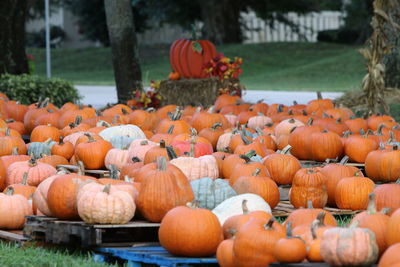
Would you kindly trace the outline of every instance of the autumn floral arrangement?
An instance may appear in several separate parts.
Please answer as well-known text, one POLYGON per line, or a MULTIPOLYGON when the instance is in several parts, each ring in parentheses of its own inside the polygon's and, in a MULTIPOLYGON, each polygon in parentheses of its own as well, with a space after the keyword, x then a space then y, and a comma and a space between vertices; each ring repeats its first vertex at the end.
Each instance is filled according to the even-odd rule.
POLYGON ((241 93, 244 88, 239 82, 238 79, 239 76, 242 72, 241 66, 243 62, 243 59, 239 57, 234 57, 234 59, 229 58, 223 55, 224 54, 219 54, 218 56, 212 59, 204 65, 204 71, 209 74, 210 77, 219 77, 223 84, 223 88, 220 88, 219 91, 220 94, 226 94, 237 95, 241 96, 241 93))
POLYGON ((144 90, 137 90, 133 92, 133 99, 129 100, 127 104, 130 106, 138 108, 159 108, 161 104, 161 96, 159 93, 160 81, 152 81, 150 82, 150 86, 148 89, 144 90))

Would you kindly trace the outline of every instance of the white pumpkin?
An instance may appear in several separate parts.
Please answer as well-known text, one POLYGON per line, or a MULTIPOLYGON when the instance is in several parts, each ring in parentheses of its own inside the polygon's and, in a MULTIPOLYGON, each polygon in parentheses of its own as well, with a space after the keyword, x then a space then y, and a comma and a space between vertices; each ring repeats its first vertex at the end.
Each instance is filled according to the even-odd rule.
POLYGON ((118 167, 120 169, 126 164, 130 162, 131 162, 131 158, 129 156, 129 152, 128 150, 113 148, 107 152, 105 159, 105 165, 107 169, 110 169, 110 165, 114 165, 118 167))
POLYGON ((229 217, 237 215, 243 214, 242 203, 245 198, 247 201, 247 207, 249 212, 254 211, 264 211, 271 214, 271 209, 268 203, 260 196, 255 194, 248 193, 246 194, 241 194, 227 199, 214 208, 212 211, 218 218, 222 226, 229 217))
POLYGON ((130 137, 134 139, 142 139, 146 138, 146 137, 144 133, 138 126, 129 124, 128 125, 124 125, 111 127, 105 129, 100 132, 99 134, 104 140, 109 141, 114 137, 119 136, 125 136, 130 137))
POLYGON ((272 119, 271 118, 266 116, 261 113, 260 113, 256 116, 251 117, 248 121, 247 126, 252 129, 260 128, 261 129, 265 128, 265 125, 268 124, 273 123, 272 119))
POLYGON ((230 132, 228 132, 223 134, 218 138, 217 144, 216 147, 217 152, 218 151, 222 151, 224 152, 228 150, 230 142, 233 136, 234 135, 230 132))
POLYGON ((191 181, 206 177, 213 179, 219 178, 219 170, 217 162, 214 156, 210 155, 206 155, 197 158, 191 157, 180 157, 172 160, 169 162, 177 167, 185 174, 189 181, 191 181))

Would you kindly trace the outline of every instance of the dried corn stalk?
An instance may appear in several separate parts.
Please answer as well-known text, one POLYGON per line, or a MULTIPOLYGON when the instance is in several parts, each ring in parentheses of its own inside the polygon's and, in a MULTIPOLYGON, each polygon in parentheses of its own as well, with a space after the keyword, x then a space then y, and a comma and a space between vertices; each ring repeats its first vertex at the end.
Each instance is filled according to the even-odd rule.
POLYGON ((400 27, 388 14, 388 10, 396 5, 398 0, 374 0, 374 15, 371 24, 373 31, 372 35, 368 42, 367 48, 361 49, 360 52, 363 55, 367 62, 367 73, 362 82, 362 87, 367 104, 368 110, 370 112, 377 113, 381 105, 384 108, 385 112, 389 113, 389 107, 385 101, 385 93, 391 89, 385 87, 385 67, 382 63, 383 56, 390 52, 393 47, 389 46, 387 42, 387 37, 385 34, 384 27, 388 25, 400 31, 400 27))

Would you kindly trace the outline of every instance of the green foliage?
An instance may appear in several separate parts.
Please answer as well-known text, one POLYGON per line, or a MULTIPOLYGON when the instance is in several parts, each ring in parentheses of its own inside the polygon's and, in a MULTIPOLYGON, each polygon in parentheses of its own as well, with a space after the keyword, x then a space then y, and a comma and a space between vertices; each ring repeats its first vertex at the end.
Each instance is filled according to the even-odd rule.
POLYGON ((39 98, 49 98, 52 103, 58 106, 60 106, 67 102, 76 102, 81 98, 76 90, 71 83, 63 79, 55 78, 48 79, 34 75, 26 75, 28 74, 19 75, 3 74, 0 78, 0 91, 4 93, 12 99, 20 102, 23 104, 29 104, 37 102, 39 98))
MULTIPOLYGON (((218 51, 229 57, 237 56, 243 58, 243 72, 240 77, 241 83, 245 85, 248 90, 257 90, 314 91, 318 90, 325 91, 346 91, 359 88, 365 73, 364 60, 357 50, 361 47, 324 43, 296 43, 270 43, 225 45, 216 47, 218 51)), ((52 50, 53 76, 70 80, 76 84, 87 85, 115 85, 111 61, 111 52, 109 48, 88 48, 86 49, 56 49, 52 50)), ((145 85, 149 85, 149 80, 163 80, 167 78, 171 68, 169 62, 169 45, 159 45, 155 46, 140 46, 141 66, 145 79, 145 85)), ((45 77, 45 49, 28 49, 36 58, 36 73, 45 77)))
POLYGON ((0 242, 0 266, 5 267, 19 266, 42 267, 94 267, 117 266, 108 264, 96 263, 93 258, 89 253, 75 252, 71 254, 66 249, 48 249, 37 247, 27 247, 21 248, 11 243, 6 243, 0 242))

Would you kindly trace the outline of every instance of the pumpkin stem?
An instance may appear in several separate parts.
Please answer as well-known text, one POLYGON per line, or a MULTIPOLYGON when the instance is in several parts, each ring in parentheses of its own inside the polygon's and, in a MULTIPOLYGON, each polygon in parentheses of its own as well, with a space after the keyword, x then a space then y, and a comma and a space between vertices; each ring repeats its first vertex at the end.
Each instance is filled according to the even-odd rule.
POLYGON ((385 207, 387 208, 384 208, 379 212, 386 215, 391 211, 391 208, 385 207))
POLYGON ((293 105, 298 105, 298 103, 295 99, 293 102, 293 105))
POLYGON ((195 24, 191 24, 191 29, 192 39, 193 41, 198 40, 197 37, 196 29, 195 24))
POLYGON ((167 161, 165 157, 157 157, 156 164, 157 162, 157 169, 160 171, 166 171, 167 167, 167 161))
POLYGON ((318 226, 318 220, 317 222, 316 220, 312 222, 311 227, 311 232, 313 240, 317 239, 316 229, 320 226, 318 226))
POLYGON ((10 128, 7 127, 5 130, 5 136, 10 136, 10 128))
POLYGON ((309 209, 313 209, 313 205, 312 200, 307 200, 307 208, 309 209))
POLYGON ((5 194, 9 196, 12 196, 14 193, 14 188, 11 186, 9 186, 5 194))
POLYGON ((347 155, 346 156, 345 155, 339 163, 340 165, 344 165, 348 162, 349 158, 347 155))
POLYGON ((28 177, 28 172, 24 172, 21 184, 23 185, 27 185, 28 177))
POLYGON ((248 163, 251 161, 251 157, 255 156, 256 154, 255 150, 251 150, 246 154, 238 156, 240 157, 240 158, 245 160, 247 164, 248 163))
POLYGON ((291 145, 287 145, 287 146, 283 148, 283 150, 279 153, 281 154, 285 154, 285 155, 289 153, 292 148, 292 146, 291 145))
POLYGON ((127 182, 132 183, 132 180, 128 177, 130 176, 126 175, 124 177, 124 181, 127 182))
POLYGON ((283 104, 279 104, 277 108, 277 112, 279 113, 283 112, 283 109, 284 105, 283 104))
POLYGON ((127 115, 130 113, 124 108, 122 108, 121 111, 123 115, 127 115))
POLYGON ((119 171, 116 165, 112 164, 110 164, 109 167, 110 174, 110 178, 113 179, 118 180, 118 171, 119 171))
POLYGON ((166 146, 165 142, 162 138, 162 140, 160 140, 159 145, 160 148, 165 148, 166 146))
POLYGON ((191 131, 190 136, 193 137, 197 137, 198 134, 196 129, 192 127, 191 129, 190 127, 190 133, 191 131))
POLYGON ((295 123, 295 119, 292 118, 287 121, 292 124, 295 123))
POLYGON ((18 147, 13 147, 12 150, 12 155, 15 155, 13 156, 18 155, 19 155, 18 151, 18 147))
POLYGON ((82 121, 82 116, 78 116, 75 118, 75 122, 74 122, 77 127, 82 121))
POLYGON ((260 168, 257 168, 253 171, 252 176, 258 176, 260 174, 261 170, 260 168))
POLYGON ((313 168, 308 168, 306 173, 308 174, 312 174, 316 172, 315 171, 313 168))
POLYGON ((81 161, 76 162, 78 163, 78 175, 82 175, 81 176, 85 175, 85 167, 83 162, 81 161))
POLYGON ((311 126, 313 124, 314 120, 312 117, 310 117, 307 122, 307 125, 311 126))
POLYGON ((190 149, 189 156, 191 157, 195 157, 195 143, 191 142, 190 145, 190 149))
POLYGON ((380 124, 375 135, 381 135, 379 136, 383 135, 382 132, 383 128, 387 127, 383 124, 380 124))
POLYGON ((322 97, 322 93, 319 91, 316 92, 317 96, 318 101, 319 100, 324 99, 322 97))
POLYGON ((318 213, 316 220, 318 223, 317 225, 320 227, 325 226, 324 222, 326 214, 325 212, 322 212, 318 213))
POLYGON ((289 238, 293 238, 292 229, 292 222, 289 221, 286 225, 286 237, 289 238))
POLYGON ((248 145, 252 143, 251 141, 247 139, 243 133, 244 132, 240 133, 241 138, 245 145, 248 145))
POLYGON ((103 192, 109 194, 110 193, 111 185, 112 184, 109 184, 105 185, 105 186, 103 190, 103 192))
POLYGON ((266 116, 262 113, 260 112, 259 112, 257 112, 257 116, 264 117, 266 116))
POLYGON ((259 127, 255 127, 257 128, 255 129, 257 134, 260 136, 265 135, 259 127))
POLYGON ((196 209, 199 208, 199 204, 198 201, 194 200, 191 202, 189 202, 185 205, 188 207, 192 209, 196 209))
POLYGON ((12 123, 16 121, 13 119, 6 119, 6 123, 12 123))
POLYGON ((112 120, 112 124, 114 125, 118 124, 118 122, 120 118, 120 117, 118 114, 114 116, 112 120))
POLYGON ((211 106, 208 110, 207 112, 211 114, 213 114, 215 109, 215 106, 211 106))
POLYGON ((63 136, 60 136, 59 139, 59 145, 63 145, 64 144, 64 140, 63 142, 64 139, 63 136))
POLYGON ((87 132, 85 132, 84 134, 87 138, 88 136, 88 143, 95 142, 96 141, 93 137, 91 133, 87 132))
POLYGON ((211 128, 211 130, 216 131, 218 127, 222 127, 222 123, 218 122, 219 123, 215 123, 211 128))
POLYGON ((400 178, 398 178, 395 183, 396 184, 400 184, 400 178))
POLYGON ((174 125, 171 125, 168 129, 167 134, 172 134, 173 133, 174 125))
POLYGON ((237 230, 236 230, 232 228, 228 229, 227 232, 231 234, 233 238, 235 238, 233 237, 237 234, 237 230))
POLYGON ((140 144, 141 146, 148 145, 148 140, 144 140, 140 142, 140 144))
POLYGON ((37 161, 33 155, 32 155, 29 161, 28 162, 29 166, 32 167, 36 166, 37 165, 37 161))
POLYGON ((377 212, 375 202, 375 195, 374 193, 370 193, 369 196, 369 200, 367 210, 368 214, 375 214, 377 212))
POLYGON ((168 115, 171 121, 175 121, 180 120, 181 116, 182 116, 183 112, 180 106, 177 106, 175 112, 173 113, 169 113, 168 115))
POLYGON ((267 223, 264 227, 265 230, 269 230, 272 229, 272 226, 275 221, 275 219, 273 216, 267 223))
POLYGON ((134 163, 141 162, 141 161, 138 157, 134 157, 131 159, 133 162, 134 163))
POLYGON ((249 210, 247 206, 247 201, 248 203, 247 199, 243 199, 242 202, 242 210, 243 214, 248 214, 249 212, 249 210))
POLYGON ((171 146, 167 146, 166 149, 169 160, 171 160, 177 158, 177 156, 175 152, 173 147, 171 146))

